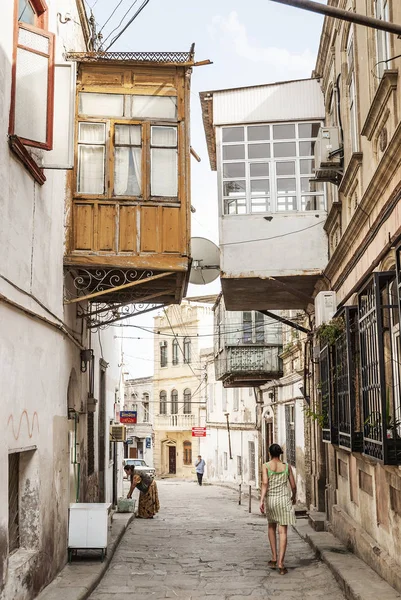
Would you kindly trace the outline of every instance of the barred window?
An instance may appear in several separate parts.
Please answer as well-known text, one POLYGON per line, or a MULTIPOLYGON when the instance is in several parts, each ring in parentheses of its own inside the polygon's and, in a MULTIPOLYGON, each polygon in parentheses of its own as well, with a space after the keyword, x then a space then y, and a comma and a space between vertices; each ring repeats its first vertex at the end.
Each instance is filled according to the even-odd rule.
POLYGON ((294 466, 296 465, 296 451, 295 428, 295 404, 285 405, 285 415, 286 437, 286 459, 288 464, 294 466))

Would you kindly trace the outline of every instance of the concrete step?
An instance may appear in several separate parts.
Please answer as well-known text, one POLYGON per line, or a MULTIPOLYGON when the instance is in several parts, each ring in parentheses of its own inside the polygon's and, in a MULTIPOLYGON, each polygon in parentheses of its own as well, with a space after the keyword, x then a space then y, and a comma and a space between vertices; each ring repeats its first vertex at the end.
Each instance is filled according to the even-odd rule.
POLYGON ((321 532, 325 530, 326 513, 322 512, 311 511, 310 513, 309 511, 308 521, 313 530, 317 532, 321 532))
POLYGON ((342 543, 329 532, 316 532, 306 521, 298 521, 295 528, 299 535, 310 544, 318 556, 330 569, 343 590, 347 600, 401 600, 401 595, 365 563, 348 550, 342 543))

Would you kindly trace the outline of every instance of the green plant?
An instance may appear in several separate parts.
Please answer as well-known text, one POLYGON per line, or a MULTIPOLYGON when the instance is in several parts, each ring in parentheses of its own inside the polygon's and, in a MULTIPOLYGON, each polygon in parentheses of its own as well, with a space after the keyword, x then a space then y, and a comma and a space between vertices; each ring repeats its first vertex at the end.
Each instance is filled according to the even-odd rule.
POLYGON ((323 428, 327 421, 327 413, 314 411, 311 407, 307 407, 305 406, 303 410, 304 410, 305 417, 317 422, 320 427, 323 428))
MULTIPOLYGON (((385 425, 387 433, 391 432, 393 438, 398 438, 399 434, 398 432, 401 425, 401 420, 396 419, 392 416, 391 412, 390 403, 390 390, 387 386, 386 393, 386 406, 385 425)), ((375 429, 381 429, 382 423, 382 413, 379 411, 373 411, 367 418, 364 422, 364 425, 367 425, 375 429)))
POLYGON ((345 325, 344 321, 341 317, 337 317, 332 319, 328 322, 323 324, 316 329, 316 335, 320 342, 323 344, 333 345, 338 338, 344 333, 345 329, 345 325))

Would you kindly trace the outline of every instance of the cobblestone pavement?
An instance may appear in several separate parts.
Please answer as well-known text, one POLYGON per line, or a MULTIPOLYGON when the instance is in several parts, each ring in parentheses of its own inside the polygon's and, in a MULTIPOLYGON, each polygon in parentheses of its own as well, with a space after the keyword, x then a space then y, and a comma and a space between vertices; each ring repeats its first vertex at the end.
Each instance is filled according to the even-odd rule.
POLYGON ((128 529, 111 563, 108 571, 96 590, 90 596, 91 600, 138 600, 167 598, 221 600, 239 600, 243 598, 270 600, 344 600, 343 594, 326 566, 317 560, 307 544, 292 529, 289 535, 289 545, 286 564, 290 572, 284 577, 267 567, 270 554, 268 547, 266 519, 258 514, 258 503, 253 499, 253 513, 249 515, 247 506, 239 506, 237 494, 230 490, 216 486, 198 486, 194 483, 168 480, 158 483, 162 511, 152 520, 135 519, 128 529))

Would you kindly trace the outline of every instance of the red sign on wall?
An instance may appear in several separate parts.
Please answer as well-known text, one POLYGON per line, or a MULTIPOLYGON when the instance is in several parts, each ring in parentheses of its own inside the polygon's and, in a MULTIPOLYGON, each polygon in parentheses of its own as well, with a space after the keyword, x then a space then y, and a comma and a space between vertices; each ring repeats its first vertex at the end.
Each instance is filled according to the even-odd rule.
POLYGON ((206 437, 206 427, 192 427, 192 437, 206 437))
POLYGON ((137 411, 120 411, 120 423, 136 424, 137 422, 137 411))

